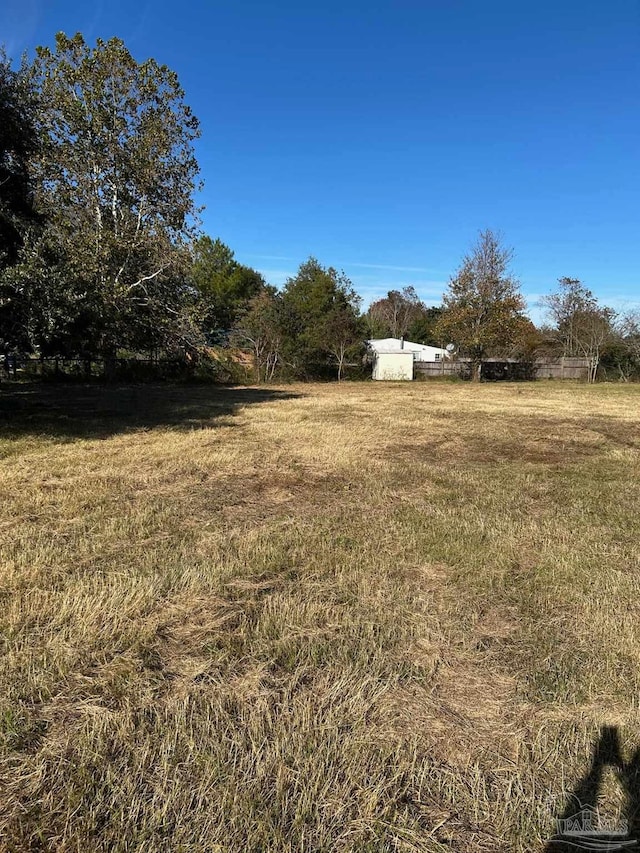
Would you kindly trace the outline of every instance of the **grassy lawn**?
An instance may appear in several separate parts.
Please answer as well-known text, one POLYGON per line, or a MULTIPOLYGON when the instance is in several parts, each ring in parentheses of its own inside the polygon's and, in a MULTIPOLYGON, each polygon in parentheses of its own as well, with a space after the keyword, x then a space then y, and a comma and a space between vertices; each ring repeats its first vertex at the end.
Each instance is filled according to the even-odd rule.
MULTIPOLYGON (((434 851, 542 851, 569 794, 590 769, 593 748, 604 725, 617 727, 627 781, 638 771, 640 739, 640 387, 544 384, 389 384, 295 385, 275 389, 12 387, 0 387, 0 845, 2 851, 434 851)), ((626 804, 610 768, 597 780, 607 808, 623 807, 635 832, 640 824, 629 785, 626 804)))

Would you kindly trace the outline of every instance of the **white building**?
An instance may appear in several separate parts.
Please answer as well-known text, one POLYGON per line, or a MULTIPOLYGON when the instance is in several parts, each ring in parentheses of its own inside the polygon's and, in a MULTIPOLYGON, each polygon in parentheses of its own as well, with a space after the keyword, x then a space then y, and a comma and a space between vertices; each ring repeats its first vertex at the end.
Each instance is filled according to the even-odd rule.
POLYGON ((375 380, 402 381, 406 380, 411 381, 414 377, 414 353, 409 350, 394 350, 390 351, 376 351, 374 357, 373 371, 372 378, 375 380))
POLYGON ((432 362, 438 362, 448 357, 447 350, 435 347, 408 341, 403 338, 387 338, 385 339, 373 339, 367 341, 367 345, 373 352, 376 357, 378 353, 411 352, 415 361, 432 362))

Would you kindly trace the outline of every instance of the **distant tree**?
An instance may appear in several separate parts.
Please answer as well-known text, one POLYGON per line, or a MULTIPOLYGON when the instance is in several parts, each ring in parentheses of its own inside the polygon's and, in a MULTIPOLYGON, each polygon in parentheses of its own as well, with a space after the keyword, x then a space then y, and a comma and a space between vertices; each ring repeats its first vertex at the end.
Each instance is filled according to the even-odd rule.
POLYGON ((111 357, 119 347, 144 347, 167 333, 173 336, 182 325, 184 308, 188 298, 188 245, 194 233, 196 211, 193 198, 198 170, 192 143, 199 134, 198 123, 186 103, 175 72, 151 59, 138 64, 120 39, 98 40, 93 50, 79 33, 72 38, 59 33, 54 50, 38 47, 31 77, 40 94, 41 152, 36 161, 39 186, 38 205, 49 221, 43 237, 28 247, 22 267, 23 281, 34 284, 34 307, 53 302, 56 310, 33 320, 43 347, 53 348, 60 340, 68 350, 85 346, 95 353, 111 357))
POLYGON ((312 256, 301 265, 296 275, 287 281, 283 290, 283 302, 287 319, 287 330, 285 349, 288 362, 297 371, 307 375, 317 372, 321 365, 326 365, 335 360, 341 376, 346 351, 350 345, 347 341, 353 341, 353 332, 359 316, 359 299, 349 279, 332 267, 324 267, 312 256))
POLYGON ((347 358, 357 359, 364 354, 364 329, 362 321, 357 312, 360 299, 353 294, 349 299, 338 298, 320 324, 319 337, 327 351, 335 361, 338 382, 342 379, 347 358))
POLYGON ((547 342, 545 334, 543 330, 537 328, 533 322, 527 317, 523 317, 521 322, 517 327, 516 332, 509 345, 501 352, 497 352, 496 354, 525 361, 533 362, 538 356, 543 355, 547 352, 547 342))
POLYGON ((232 333, 232 341, 244 349, 248 347, 253 355, 256 380, 268 382, 273 380, 274 376, 282 361, 282 352, 286 331, 286 324, 284 318, 284 308, 282 298, 272 286, 263 288, 249 300, 247 306, 241 310, 232 333))
POLYGON ((509 269, 513 254, 511 250, 503 246, 499 237, 489 229, 481 232, 470 252, 465 256, 457 273, 450 281, 448 290, 443 297, 444 311, 436 326, 437 337, 441 340, 453 343, 460 354, 471 359, 473 380, 480 380, 483 358, 510 348, 518 338, 527 322, 524 315, 525 303, 519 289, 519 285, 509 269))
POLYGON ((215 336, 216 331, 229 331, 251 299, 265 287, 264 279, 257 271, 236 261, 232 250, 219 239, 213 240, 208 236, 202 236, 195 241, 193 248, 193 263, 191 275, 203 308, 205 328, 209 338, 215 336))
POLYGON ((564 277, 558 281, 558 290, 543 299, 553 320, 553 334, 564 356, 579 356, 589 359, 589 381, 594 383, 603 353, 615 342, 619 335, 616 325, 616 313, 611 309, 600 305, 596 296, 577 279, 564 277))
POLYGON ((368 313, 368 321, 371 329, 376 331, 378 337, 392 337, 397 338, 406 336, 411 326, 416 320, 424 307, 413 286, 409 286, 399 290, 392 290, 388 292, 386 297, 375 302, 370 307, 368 313))
POLYGON ((622 332, 627 347, 632 357, 640 364, 640 312, 630 312, 623 318, 622 325, 622 332))
POLYGON ((28 307, 23 290, 17 284, 7 269, 16 263, 27 232, 38 220, 33 204, 34 190, 30 161, 37 149, 36 112, 37 103, 26 65, 15 71, 5 53, 0 50, 0 352, 17 347, 28 347, 28 307))
POLYGON ((590 290, 585 287, 579 279, 563 277, 558 280, 558 287, 556 291, 543 298, 542 303, 546 306, 552 322, 552 333, 564 356, 576 356, 580 354, 580 347, 578 341, 578 331, 581 320, 586 314, 599 309, 598 301, 590 290))
POLYGON ((437 332, 437 324, 443 312, 442 306, 434 306, 428 307, 422 303, 420 310, 414 318, 407 332, 407 337, 414 342, 439 347, 443 347, 447 342, 439 339, 437 332))
POLYGON ((618 372, 619 377, 625 382, 632 378, 640 378, 640 312, 632 311, 621 318, 618 329, 619 333, 618 339, 614 341, 611 347, 610 359, 618 372))
POLYGON ((590 311, 578 318, 577 333, 577 341, 580 353, 590 361, 589 382, 595 382, 600 362, 607 349, 611 347, 618 338, 616 327, 616 313, 611 308, 603 307, 595 311, 590 311))

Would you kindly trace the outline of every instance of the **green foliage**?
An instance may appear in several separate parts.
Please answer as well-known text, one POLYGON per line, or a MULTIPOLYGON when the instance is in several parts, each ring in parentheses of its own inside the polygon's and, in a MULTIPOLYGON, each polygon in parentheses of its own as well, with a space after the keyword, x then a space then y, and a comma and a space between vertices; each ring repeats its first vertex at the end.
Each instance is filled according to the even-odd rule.
POLYGON ((33 207, 33 189, 29 167, 29 161, 37 147, 37 136, 35 126, 35 96, 28 77, 27 70, 24 66, 18 71, 13 70, 4 52, 0 51, 0 269, 16 261, 19 248, 22 244, 24 231, 35 218, 33 207))
POLYGON ((437 332, 437 323, 442 315, 443 311, 442 307, 438 306, 427 307, 421 302, 420 310, 413 319, 407 331, 406 337, 410 340, 414 342, 438 347, 442 347, 443 343, 438 337, 437 332))
POLYGON ((137 63, 120 39, 100 40, 90 49, 80 33, 71 38, 59 33, 54 50, 40 47, 31 71, 31 80, 41 96, 38 116, 41 150, 34 163, 38 189, 37 205, 48 221, 44 233, 27 244, 17 273, 21 287, 32 290, 30 328, 36 345, 45 350, 110 355, 120 347, 146 348, 163 342, 188 325, 184 310, 187 299, 188 244, 195 228, 194 192, 198 170, 191 143, 199 135, 198 122, 185 104, 176 73, 152 59, 137 63))
POLYGON ((283 347, 285 358, 300 375, 313 375, 319 365, 334 363, 340 380, 347 356, 355 357, 362 346, 365 332, 359 313, 360 299, 354 290, 351 282, 344 274, 331 267, 325 268, 315 258, 311 257, 300 266, 297 275, 286 282, 283 292, 283 306, 285 318, 286 338, 283 347))
POLYGON ((193 249, 193 264, 191 274, 203 311, 203 323, 208 338, 212 339, 219 330, 228 331, 234 326, 242 311, 259 291, 265 287, 264 279, 257 271, 236 261, 232 250, 219 239, 213 240, 208 236, 201 236, 195 241, 193 249))
POLYGON ((0 50, 0 349, 5 350, 24 347, 27 339, 27 304, 23 293, 15 287, 9 268, 16 263, 28 229, 36 225, 37 217, 33 205, 33 185, 29 163, 37 148, 36 117, 36 97, 25 65, 14 71, 6 55, 0 50))

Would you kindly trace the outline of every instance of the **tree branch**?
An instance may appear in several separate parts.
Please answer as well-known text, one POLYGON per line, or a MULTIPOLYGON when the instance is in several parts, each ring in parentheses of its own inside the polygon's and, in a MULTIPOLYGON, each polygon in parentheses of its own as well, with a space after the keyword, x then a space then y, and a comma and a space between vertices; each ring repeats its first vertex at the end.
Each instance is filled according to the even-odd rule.
POLYGON ((162 267, 150 275, 141 277, 138 281, 130 285, 126 289, 126 293, 128 293, 135 288, 141 286, 146 282, 154 279, 164 271, 165 267, 162 267))

